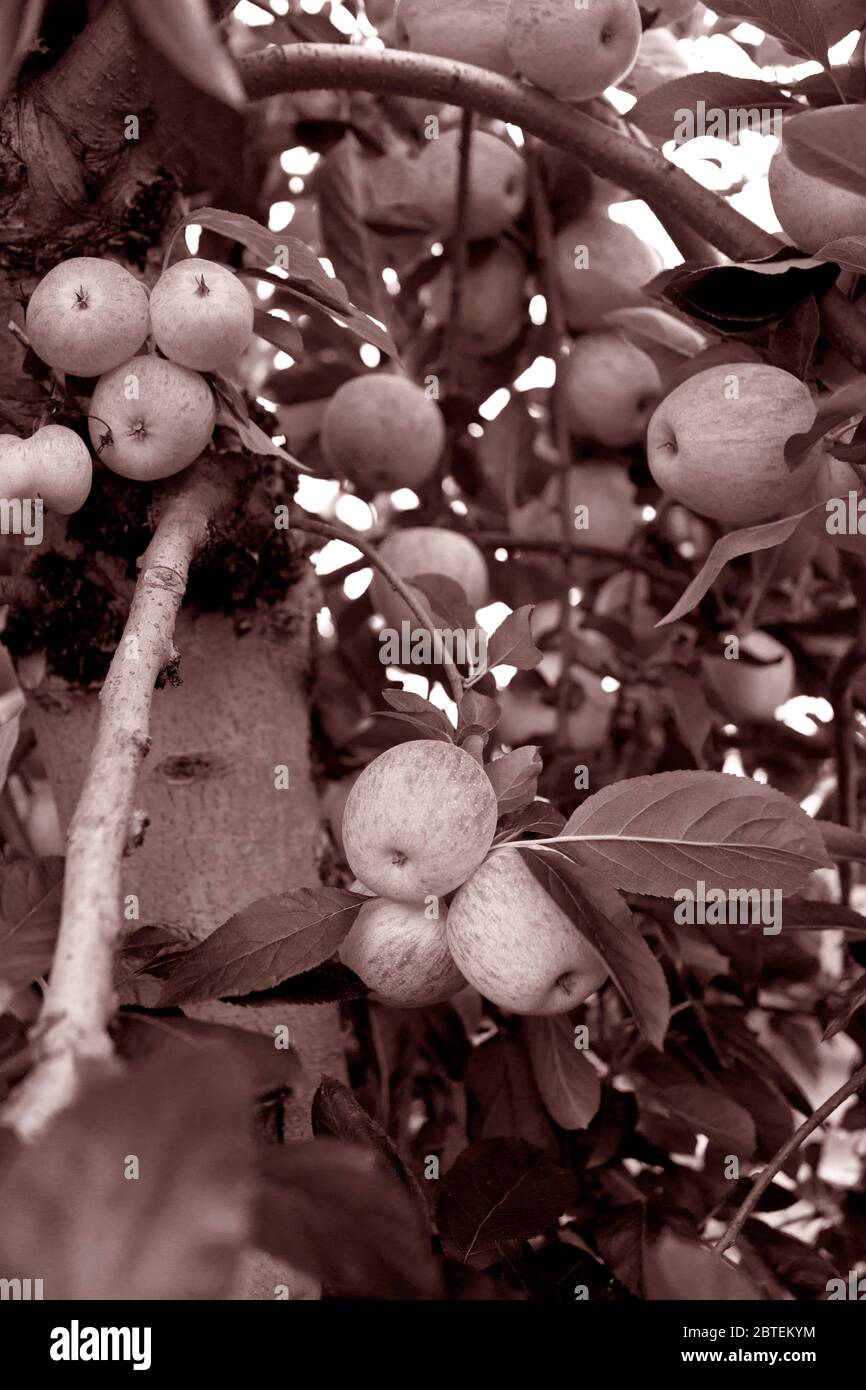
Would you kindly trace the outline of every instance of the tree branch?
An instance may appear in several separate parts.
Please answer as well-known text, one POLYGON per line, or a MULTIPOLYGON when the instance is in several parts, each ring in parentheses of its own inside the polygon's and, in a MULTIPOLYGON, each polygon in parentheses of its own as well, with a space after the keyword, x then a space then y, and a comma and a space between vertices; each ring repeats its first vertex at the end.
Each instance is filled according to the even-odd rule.
MULTIPOLYGON (((638 197, 661 206, 735 261, 758 259, 779 250, 782 243, 740 214, 731 204, 672 164, 656 149, 626 137, 602 123, 533 88, 471 65, 414 53, 373 50, 352 45, 298 44, 267 47, 242 59, 239 66, 250 100, 259 100, 288 91, 336 88, 427 98, 461 106, 517 125, 549 144, 577 156, 597 175, 615 181, 638 197)), ((825 335, 856 365, 866 367, 866 317, 834 287, 820 301, 825 335)))
POLYGON ((811 1114, 779 1150, 757 1180, 721 1238, 714 1247, 714 1252, 720 1256, 731 1245, 735 1242, 747 1219, 774 1178, 789 1158, 844 1100, 858 1092, 866 1086, 866 1065, 859 1069, 819 1107, 811 1114))
POLYGON ((55 955, 40 1017, 30 1038, 36 1065, 12 1096, 1 1119, 25 1140, 37 1137, 55 1115, 75 1098, 83 1064, 106 1061, 113 1051, 106 1027, 114 1007, 112 970, 115 947, 122 933, 121 868, 131 824, 140 768, 149 748, 150 706, 157 677, 177 657, 173 643, 174 623, 185 592, 190 563, 206 539, 209 522, 229 498, 229 489, 215 463, 205 460, 186 472, 168 496, 153 538, 145 553, 127 622, 100 696, 101 708, 97 733, 85 781, 69 830, 61 920, 55 955))

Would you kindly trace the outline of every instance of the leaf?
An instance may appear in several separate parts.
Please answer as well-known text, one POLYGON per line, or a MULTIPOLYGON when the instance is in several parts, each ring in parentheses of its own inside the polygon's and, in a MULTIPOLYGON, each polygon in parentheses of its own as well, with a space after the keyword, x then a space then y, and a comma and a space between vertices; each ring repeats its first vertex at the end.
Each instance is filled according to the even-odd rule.
POLYGON ((644 1263, 645 1298, 654 1301, 674 1300, 681 1301, 721 1301, 742 1300, 761 1301, 759 1292, 743 1272, 704 1246, 668 1231, 646 1248, 644 1263))
POLYGON ((437 1206, 437 1224, 447 1257, 483 1269, 499 1259, 499 1247, 509 1241, 528 1239, 549 1229, 577 1197, 582 1183, 578 1174, 562 1169, 537 1148, 517 1138, 481 1139, 463 1151, 447 1173, 437 1206))
POLYGON ((692 755, 699 768, 704 766, 704 746, 712 728, 717 721, 716 715, 707 700, 702 684, 696 677, 681 667, 672 664, 661 667, 659 673, 671 695, 674 718, 679 736, 692 755))
POLYGON ((499 815, 504 815, 521 809, 533 801, 537 791, 538 779, 544 767, 537 747, 526 746, 515 750, 485 765, 485 771, 496 793, 499 815))
POLYGON ((730 532, 716 542, 697 576, 693 579, 672 609, 656 624, 657 628, 676 622, 697 606, 726 565, 735 558, 779 545, 790 538, 805 520, 825 511, 825 502, 820 502, 802 512, 759 525, 730 532))
POLYGON ((756 27, 780 39, 790 51, 815 59, 824 67, 829 67, 826 34, 821 13, 814 0, 720 0, 714 7, 717 13, 753 23, 756 27))
POLYGON ((548 802, 542 799, 536 799, 529 805, 514 813, 510 813, 502 820, 493 844, 505 843, 527 834, 545 837, 557 836, 565 825, 565 817, 548 802))
POLYGON ((228 418, 231 428, 237 433, 245 447, 252 453, 278 456, 300 472, 308 473, 313 472, 271 439, 250 417, 243 397, 229 380, 215 372, 212 376, 214 388, 222 407, 221 415, 228 418))
POLYGON ((814 253, 816 259, 832 262, 847 270, 860 274, 866 273, 866 236, 850 235, 827 243, 814 253))
MULTIPOLYGON (((777 108, 788 109, 796 104, 778 85, 749 78, 737 77, 717 72, 701 72, 674 79, 641 96, 628 113, 628 122, 648 133, 682 144, 693 136, 689 132, 700 133, 708 111, 717 125, 719 114, 755 110, 768 114, 777 108)), ((741 128, 741 119, 731 123, 731 131, 723 131, 723 138, 732 136, 741 128)))
POLYGON ((19 68, 38 38, 46 0, 0 0, 0 103, 5 98, 15 80, 19 68))
POLYGON ((600 1080, 595 1068, 576 1046, 573 1028, 567 1016, 531 1017, 525 1020, 524 1027, 535 1080, 547 1109, 558 1125, 567 1130, 579 1130, 587 1127, 599 1109, 601 1094, 600 1080))
POLYGON ((182 1015, 171 1016, 163 1015, 155 1028, 153 1018, 143 1013, 120 1013, 110 1029, 120 1057, 137 1065, 147 1060, 171 1057, 176 1067, 179 1059, 209 1052, 220 1058, 230 1052, 245 1069, 248 1076, 248 1094, 250 1102, 278 1091, 294 1091, 307 1081, 298 1055, 293 1048, 275 1047, 273 1034, 258 1034, 241 1027, 212 1023, 182 1015))
POLYGON ((0 1205, 5 1213, 0 1233, 0 1267, 20 1277, 42 1277, 47 1300, 210 1300, 228 1298, 240 1249, 247 1235, 251 1167, 247 1106, 248 1076, 231 1050, 181 1048, 132 1068, 108 1083, 91 1087, 71 1109, 60 1115, 43 1141, 24 1148, 0 1181, 0 1205), (69 1196, 70 1175, 74 1175, 74 1201, 69 1196), (137 1165, 134 1178, 129 1175, 133 1159, 137 1165))
POLYGON ((304 350, 304 343, 300 333, 290 321, 258 308, 254 308, 254 330, 255 334, 295 358, 302 357, 304 350))
POLYGON ((496 727, 501 716, 500 707, 496 700, 480 694, 476 690, 469 689, 464 694, 458 706, 458 715, 457 736, 461 743, 471 736, 486 736, 496 727))
POLYGON ((316 192, 319 219, 325 251, 355 303, 367 312, 375 315, 380 312, 384 291, 381 272, 384 267, 364 219, 365 198, 357 137, 349 131, 316 170, 316 192))
POLYGON ((640 346, 662 346, 690 360, 703 350, 706 344, 706 337, 684 321, 665 311, 649 307, 632 307, 612 310, 604 315, 605 322, 623 331, 640 346))
POLYGON ((24 986, 48 972, 52 961, 60 919, 64 862, 62 858, 53 856, 34 861, 26 860, 14 861, 3 869, 0 881, 0 979, 12 985, 24 986))
POLYGON ((806 377, 814 354, 820 331, 820 316, 816 297, 812 294, 790 308, 786 314, 769 329, 768 347, 770 364, 802 379, 806 377))
MULTIPOLYGON (((351 305, 344 307, 335 306, 319 298, 318 293, 308 293, 291 283, 291 279, 282 279, 259 267, 245 267, 239 274, 264 281, 275 286, 275 292, 270 301, 272 310, 279 308, 289 312, 300 310, 318 321, 318 326, 323 330, 332 330, 330 325, 335 324, 341 331, 335 338, 340 337, 343 330, 349 331, 364 341, 372 344, 385 354, 399 362, 400 355, 394 342, 384 325, 351 305)), ((340 284, 336 281, 329 280, 329 284, 340 284)))
POLYGON ((395 1145, 378 1123, 368 1114, 345 1085, 333 1078, 325 1076, 314 1096, 312 1108, 312 1125, 314 1134, 326 1134, 350 1144, 371 1149, 379 1155, 393 1172, 395 1176, 417 1204, 426 1220, 428 1210, 426 1200, 416 1177, 403 1161, 395 1145))
POLYGON ((866 916, 843 904, 833 903, 794 895, 785 899, 782 912, 783 928, 788 929, 819 930, 833 928, 845 928, 866 935, 866 916))
POLYGON ((25 705, 25 697, 18 687, 0 695, 0 791, 5 784, 11 760, 16 748, 20 731, 20 717, 25 705))
POLYGON ((246 95, 239 74, 213 20, 206 0, 187 0, 181 5, 175 0, 124 0, 135 23, 148 40, 195 86, 230 106, 240 110, 246 105, 246 95))
POLYGON ((261 1158, 262 1173, 256 1201, 254 1238, 256 1245, 321 1281, 335 1295, 399 1299, 436 1297, 437 1277, 426 1234, 416 1205, 373 1151, 321 1136, 309 1141, 267 1150, 261 1158))
POLYGON ((419 696, 411 692, 389 690, 385 690, 382 697, 392 708, 393 713, 389 711, 376 711, 380 717, 397 717, 408 723, 424 737, 447 742, 454 742, 454 730, 444 713, 419 696))
POLYGON ((661 1048, 668 1025, 670 1004, 664 972, 643 938, 627 905, 609 880, 569 855, 570 846, 566 844, 542 847, 527 841, 519 847, 528 866, 537 879, 605 963, 613 981, 628 1006, 641 1033, 657 1048, 661 1048))
POLYGON ((836 269, 786 247, 761 260, 727 265, 695 266, 688 263, 665 275, 664 281, 658 279, 656 293, 680 310, 718 333, 738 334, 768 327, 780 320, 799 302, 811 295, 819 296, 828 289, 838 275, 836 269))
POLYGON ((160 998, 160 1007, 205 1000, 239 996, 270 988, 327 960, 342 943, 365 899, 341 889, 323 887, 303 888, 258 900, 231 917, 202 942, 164 964, 157 964, 152 971, 165 981, 160 998))
POLYGON ((745 1224, 743 1235, 757 1248, 767 1266, 792 1287, 793 1292, 804 1298, 813 1297, 819 1298, 827 1293, 829 1280, 839 1275, 839 1271, 825 1255, 785 1231, 773 1228, 763 1221, 751 1218, 745 1224))
POLYGON ((866 836, 850 828, 821 820, 818 824, 826 850, 833 859, 866 861, 866 836))
POLYGON ((534 606, 528 605, 520 608, 510 614, 490 637, 487 650, 487 669, 490 670, 500 665, 511 665, 520 670, 531 670, 542 660, 542 653, 537 647, 532 636, 530 621, 534 606))
POLYGON ((755 1126, 751 1116, 744 1108, 721 1093, 697 1083, 693 1085, 669 1085, 650 1091, 650 1100, 660 1105, 672 1116, 682 1121, 697 1134, 705 1134, 711 1145, 723 1147, 726 1154, 735 1152, 742 1160, 751 1157, 754 1152, 756 1143, 755 1126))
POLYGON ((780 889, 785 896, 798 890, 814 870, 829 863, 818 826, 798 805, 774 789, 745 778, 716 772, 680 771, 640 777, 611 784, 584 801, 567 822, 562 836, 574 837, 582 860, 605 877, 606 884, 622 891, 669 897, 685 887, 694 891, 699 879, 710 889, 780 889))
POLYGON ((861 376, 833 393, 818 398, 815 419, 809 431, 790 436, 785 445, 785 458, 789 465, 793 465, 808 454, 816 443, 832 428, 866 412, 866 380, 861 376))
POLYGON ((546 1151, 558 1152, 557 1134, 539 1093, 526 1046, 518 1036, 500 1034, 471 1051, 463 1076, 469 1111, 469 1138, 475 1140, 508 1136, 522 1139, 546 1151))
POLYGON ((646 1237, 646 1207, 643 1202, 635 1201, 627 1205, 611 1219, 606 1216, 599 1224, 596 1234, 598 1245, 605 1262, 620 1283, 637 1297, 643 1297, 643 1280, 644 1248, 646 1237))
POLYGON ((834 1009, 822 1035, 822 1041, 827 1041, 845 1029, 856 1011, 866 1004, 866 974, 862 974, 844 993, 840 1002, 834 1009))
MULTIPOLYGON (((242 244, 261 258, 266 266, 274 264, 281 247, 287 250, 288 265, 286 277, 274 276, 267 272, 262 275, 284 289, 294 289, 302 292, 319 305, 343 312, 351 308, 345 289, 339 281, 328 276, 317 258, 305 243, 296 238, 273 232, 246 215, 205 206, 189 212, 177 226, 165 251, 164 264, 168 264, 175 241, 187 225, 195 224, 242 244)), ((245 274, 253 274, 253 270, 245 270, 245 274)))

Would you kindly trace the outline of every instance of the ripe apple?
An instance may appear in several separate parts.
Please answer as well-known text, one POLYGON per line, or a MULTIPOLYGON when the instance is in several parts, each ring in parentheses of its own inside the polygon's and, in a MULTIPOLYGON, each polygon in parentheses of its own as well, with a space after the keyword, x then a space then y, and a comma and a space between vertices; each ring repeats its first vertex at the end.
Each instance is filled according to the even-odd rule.
POLYGON ((416 488, 434 472, 445 444, 444 420, 438 407, 418 385, 404 377, 386 373, 371 373, 354 378, 341 386, 330 400, 322 418, 320 441, 325 461, 337 476, 344 477, 373 491, 392 491, 401 487, 416 488))
MULTIPOLYGON (((527 176, 523 158, 513 146, 485 131, 475 131, 471 138, 470 183, 466 222, 466 235, 471 241, 498 235, 513 223, 522 210, 526 200, 527 176)), ((460 153, 460 135, 458 131, 448 131, 427 143, 416 165, 415 202, 431 217, 441 237, 451 236, 455 229, 456 199, 460 153)))
MULTIPOLYGON (((404 579, 409 580, 416 576, 434 574, 443 575, 461 586, 474 612, 487 602, 489 581, 486 562, 482 553, 469 538, 457 532, 437 527, 414 527, 392 532, 379 547, 379 555, 404 579)), ((416 620, 403 600, 391 587, 382 575, 376 570, 371 586, 371 597, 374 608, 384 617, 387 626, 399 630, 404 620, 415 626, 416 620)))
POLYGON ((742 362, 715 366, 684 381, 662 401, 650 422, 647 439, 647 459, 654 479, 664 491, 702 516, 748 526, 791 512, 817 472, 819 451, 791 473, 784 458, 784 446, 790 436, 808 431, 815 419, 815 406, 807 387, 794 375, 764 363, 742 362))
POLYGON ((169 477, 191 464, 204 450, 212 436, 216 415, 215 398, 205 379, 198 373, 155 356, 136 356, 100 378, 93 393, 90 410, 90 437, 100 458, 112 472, 137 481, 153 481, 169 477))
MULTIPOLYGON (((521 251, 511 241, 503 241, 476 263, 470 265, 463 280, 459 319, 459 334, 463 347, 472 354, 484 357, 493 356, 504 350, 518 335, 524 323, 527 264, 521 251)), ((438 324, 445 324, 451 316, 452 275, 450 266, 446 266, 427 287, 426 296, 430 313, 438 324)))
POLYGON ((396 16, 396 31, 397 45, 402 48, 461 61, 505 75, 512 75, 515 66, 504 43, 508 0, 399 0, 396 16))
POLYGON ((397 1007, 420 1007, 444 1001, 465 988, 466 982, 453 961, 446 940, 447 909, 443 903, 439 908, 439 918, 431 920, 425 914, 425 906, 377 898, 361 908, 339 951, 340 960, 356 974, 372 992, 376 1001, 397 1007))
POLYGON ((636 61, 630 73, 620 83, 622 90, 639 99, 667 82, 682 77, 690 76, 691 68, 681 49, 677 40, 668 28, 657 26, 643 32, 636 61))
MULTIPOLYGON (((511 747, 518 747, 554 735, 558 725, 556 698, 551 689, 557 682, 561 666, 561 656, 552 651, 543 658, 544 672, 520 675, 504 690, 497 695, 501 716, 497 729, 498 737, 511 747)), ((603 747, 608 738, 617 704, 617 695, 604 690, 600 676, 575 662, 570 669, 570 679, 575 696, 575 707, 569 711, 567 730, 568 743, 575 753, 589 753, 603 747)))
POLYGON ((417 740, 399 744, 381 754, 366 767, 348 795, 343 821, 343 841, 347 861, 355 876, 377 893, 398 902, 421 903, 429 895, 440 897, 462 884, 482 860, 492 844, 497 819, 497 801, 493 787, 479 762, 454 744, 430 740, 417 740))
POLYGON ((814 252, 833 239, 861 235, 866 218, 866 193, 852 176, 852 188, 841 187, 799 167, 792 148, 797 137, 816 145, 815 156, 820 161, 822 149, 845 151, 851 161, 862 163, 866 144, 866 106, 855 104, 808 110, 784 120, 780 145, 770 164, 768 182, 773 208, 785 233, 799 250, 814 252))
POLYGON ((64 426, 47 424, 26 440, 11 436, 0 436, 0 494, 5 498, 41 497, 46 507, 63 515, 69 515, 79 510, 88 497, 92 482, 92 458, 86 445, 77 433, 64 426))
POLYGON ((581 218, 566 225, 556 237, 556 272, 563 298, 563 304, 569 326, 577 331, 604 327, 604 315, 610 311, 647 302, 640 288, 663 269, 662 258, 627 226, 612 220, 604 208, 593 207, 581 218))
POLYGON ((454 896, 446 923, 446 936, 454 961, 469 983, 494 1004, 518 1014, 549 1015, 572 1010, 600 987, 609 973, 601 959, 527 867, 520 850, 505 848, 493 852, 454 896))
POLYGON ((772 721, 776 708, 791 698, 795 689, 795 665, 790 651, 770 635, 762 631, 754 631, 740 638, 740 652, 747 653, 766 665, 754 665, 737 658, 712 655, 704 658, 702 664, 704 679, 730 720, 735 724, 772 721))
POLYGON ((582 101, 601 94, 608 87, 615 86, 631 70, 638 52, 642 29, 641 16, 635 0, 592 0, 586 5, 577 5, 574 0, 510 0, 506 32, 508 49, 520 73, 541 88, 566 101, 582 101))
POLYGON ((622 571, 609 577, 600 587, 593 604, 593 615, 600 617, 607 617, 625 626, 639 639, 648 639, 655 636, 655 625, 664 614, 651 601, 650 582, 646 574, 635 571, 622 571))
POLYGON ((249 342, 253 330, 254 310, 251 298, 243 283, 230 270, 216 262, 199 258, 189 258, 176 263, 162 274, 153 289, 150 301, 151 325, 154 339, 161 352, 172 361, 199 371, 224 371, 233 366, 249 342))
POLYGON ((140 349, 149 332, 149 309, 147 292, 141 283, 123 267, 111 261, 90 257, 78 257, 61 262, 45 275, 32 294, 26 310, 25 326, 30 345, 37 356, 56 370, 82 377, 97 377, 119 365, 140 349))
MULTIPOLYGON (((611 550, 624 550, 631 541, 637 527, 635 504, 636 489, 624 467, 617 463, 593 461, 572 467, 569 477, 569 503, 575 526, 571 537, 577 547, 598 547, 611 550), (586 507, 586 513, 577 511, 577 507, 586 507)), ((510 512, 509 527, 516 540, 541 540, 560 536, 560 476, 556 473, 548 480, 539 497, 510 512)))
POLYGON ((629 447, 642 439, 650 417, 661 395, 661 380, 658 369, 648 354, 617 332, 587 333, 574 341, 563 369, 562 396, 570 430, 575 435, 615 448, 629 447))

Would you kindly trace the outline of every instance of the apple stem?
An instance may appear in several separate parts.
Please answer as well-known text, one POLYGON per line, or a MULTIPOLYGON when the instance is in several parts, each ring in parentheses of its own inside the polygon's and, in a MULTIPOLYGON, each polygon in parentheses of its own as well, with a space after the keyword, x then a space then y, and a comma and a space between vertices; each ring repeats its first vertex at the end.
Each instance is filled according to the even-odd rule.
POLYGON ((196 278, 196 295, 203 298, 211 292, 207 285, 203 275, 196 278))

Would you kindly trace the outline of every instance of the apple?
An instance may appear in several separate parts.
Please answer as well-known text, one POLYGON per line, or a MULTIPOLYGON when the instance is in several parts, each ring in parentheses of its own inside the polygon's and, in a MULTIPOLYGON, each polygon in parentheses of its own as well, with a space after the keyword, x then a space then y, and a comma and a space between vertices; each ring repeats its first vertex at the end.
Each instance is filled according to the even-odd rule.
POLYGON ((762 631, 754 631, 739 638, 739 649, 765 665, 754 665, 737 658, 713 655, 704 658, 702 664, 704 679, 727 716, 735 724, 772 721, 776 709, 792 697, 795 689, 795 665, 790 651, 770 635, 762 631))
POLYGON ((638 237, 630 227, 612 220, 604 208, 593 207, 581 218, 567 224, 556 237, 556 273, 563 297, 563 305, 569 326, 577 331, 604 327, 604 315, 612 310, 647 303, 640 289, 663 269, 663 262, 658 253, 638 237))
POLYGON ((819 450, 792 472, 784 459, 784 446, 791 435, 807 432, 815 420, 815 406, 807 387, 794 375, 764 363, 742 362, 715 366, 684 381, 662 401, 650 422, 647 439, 647 460, 654 479, 664 491, 699 514, 721 521, 752 525, 792 511, 817 472, 819 450))
POLYGON ((81 377, 99 376, 117 366, 139 350, 147 337, 149 329, 149 308, 147 292, 141 283, 123 267, 111 261, 92 257, 78 257, 61 262, 43 277, 30 297, 25 316, 26 335, 35 354, 55 370, 81 377))
POLYGON ((655 626, 664 613, 651 602, 651 587, 647 575, 637 571, 622 571, 609 577, 598 590, 593 605, 593 615, 600 617, 606 617, 626 627, 641 641, 655 637, 655 626))
POLYGON ((65 426, 47 425, 37 430, 34 435, 26 439, 9 436, 0 436, 0 495, 7 498, 41 497, 46 507, 63 515, 69 515, 79 510, 88 497, 92 482, 92 458, 86 445, 77 433, 65 426))
POLYGON ((342 830, 346 859, 355 876, 375 892, 398 902, 421 903, 428 896, 440 897, 458 887, 482 861, 493 840, 497 818, 497 799, 490 781, 480 764, 468 753, 452 744, 433 740, 413 740, 388 749, 366 767, 351 790, 345 807, 342 830))
MULTIPOLYGON (((629 545, 637 528, 638 520, 635 507, 636 489, 624 467, 613 462, 593 461, 571 467, 569 475, 569 507, 575 523, 571 538, 577 548, 583 546, 622 551, 629 545)), ((560 536, 560 474, 554 474, 547 482, 539 497, 512 511, 509 520, 510 529, 516 540, 542 540, 560 536)))
MULTIPOLYGON (((561 656, 551 651, 543 660, 544 671, 519 676, 496 697, 502 714, 497 729, 498 737, 513 749, 556 734, 558 723, 556 698, 551 689, 556 683, 561 667, 561 656)), ((567 730, 568 745, 576 753, 588 753, 603 747, 608 738, 617 704, 617 694, 604 690, 600 676, 575 662, 570 669, 570 681, 575 694, 575 707, 569 711, 567 730)))
MULTIPOLYGON (((482 553, 469 538, 457 532, 437 527, 411 527, 393 532, 379 545, 379 555, 404 579, 409 580, 416 576, 436 574, 443 575, 461 586, 473 611, 487 603, 489 582, 486 562, 482 553)), ((383 575, 376 571, 371 586, 371 597, 374 608, 383 616, 388 627, 400 630, 402 622, 409 621, 414 627, 417 621, 402 598, 394 591, 383 575)))
POLYGON ((446 940, 447 908, 440 904, 438 919, 429 919, 423 906, 377 898, 362 906, 339 950, 340 961, 357 974, 372 992, 375 1001, 397 1007, 421 1007, 444 1001, 466 987, 466 982, 453 961, 446 940))
POLYGON ((792 148, 798 137, 809 144, 813 159, 820 163, 821 151, 844 151, 851 161, 862 164, 866 145, 866 105, 855 104, 807 110, 783 121, 780 145, 769 166, 768 183, 773 208, 785 233, 799 250, 814 252, 830 241, 847 236, 861 236, 866 216, 866 194, 852 173, 852 188, 842 187, 798 166, 799 153, 792 148))
POLYGON ((642 29, 640 12, 634 0, 591 0, 581 5, 572 0, 510 0, 506 32, 507 49, 520 73, 541 88, 566 101, 582 101, 601 94, 606 88, 614 86, 631 70, 638 53, 642 29))
MULTIPOLYGON (((470 186, 466 219, 466 234, 471 241, 498 235, 513 223, 522 210, 526 200, 527 176, 523 158, 513 146, 485 131, 474 131, 470 147, 470 186)), ((460 154, 460 131, 447 131, 427 144, 416 164, 415 202, 433 221, 439 234, 447 238, 455 232, 456 199, 460 154)))
POLYGON ((249 293, 237 276, 219 263, 199 258, 189 258, 176 263, 162 274, 153 289, 150 301, 151 324, 154 340, 162 353, 172 361, 199 371, 224 371, 233 366, 249 342, 253 331, 254 309, 249 293))
POLYGON ((398 47, 461 61, 505 75, 513 75, 514 65, 505 43, 506 18, 509 0, 399 0, 396 15, 396 35, 398 47))
MULTIPOLYGON (((494 356, 511 344, 521 331, 525 317, 525 286, 528 266, 522 253, 511 241, 503 241, 468 268, 462 284, 459 320, 459 336, 464 349, 477 356, 494 356)), ((449 321, 451 313, 452 271, 447 265, 427 287, 425 294, 432 317, 440 325, 449 321)))
POLYGON ((341 386, 330 400, 322 418, 320 441, 325 461, 337 476, 344 477, 373 491, 392 491, 401 487, 416 488, 425 482, 435 470, 445 443, 445 424, 439 408, 418 385, 404 377, 386 373, 370 373, 352 379, 341 386))
POLYGON ((643 438, 649 419, 661 395, 661 378, 657 367, 648 354, 617 332, 586 333, 574 341, 563 367, 562 398, 569 427, 574 435, 612 447, 623 448, 636 444, 643 438))
POLYGON ((518 1014, 549 1015, 570 1011, 596 991, 608 976, 607 968, 583 936, 531 873, 518 849, 504 848, 494 851, 458 891, 451 904, 446 923, 446 936, 454 962, 470 984, 494 1004, 518 1014))
POLYGON ((129 479, 148 482, 166 478, 184 469, 202 454, 212 436, 216 417, 215 397, 204 377, 190 369, 154 356, 136 356, 100 378, 92 396, 89 418, 90 437, 100 458, 111 471, 129 479))

